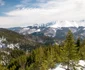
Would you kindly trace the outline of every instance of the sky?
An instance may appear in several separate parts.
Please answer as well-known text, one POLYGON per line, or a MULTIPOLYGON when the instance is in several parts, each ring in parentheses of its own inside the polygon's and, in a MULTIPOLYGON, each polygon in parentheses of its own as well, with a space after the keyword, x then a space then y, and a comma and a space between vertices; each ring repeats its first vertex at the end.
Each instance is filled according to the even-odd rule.
POLYGON ((85 0, 0 0, 0 27, 8 28, 9 27, 27 26, 33 25, 34 24, 38 24, 50 22, 60 20, 58 21, 65 20, 72 20, 70 21, 75 20, 73 21, 78 20, 85 20, 85 0))

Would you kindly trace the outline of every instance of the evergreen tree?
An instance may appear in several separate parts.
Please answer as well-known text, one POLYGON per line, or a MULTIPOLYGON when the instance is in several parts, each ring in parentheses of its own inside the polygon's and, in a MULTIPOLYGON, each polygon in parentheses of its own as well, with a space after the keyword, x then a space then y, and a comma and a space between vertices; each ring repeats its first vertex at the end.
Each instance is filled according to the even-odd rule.
POLYGON ((67 69, 65 70, 70 70, 72 67, 72 70, 73 70, 72 64, 73 66, 74 60, 76 62, 78 59, 78 55, 76 45, 75 46, 73 35, 71 31, 69 30, 67 34, 66 39, 64 45, 65 46, 61 48, 61 58, 63 63, 65 63, 64 66, 66 64, 67 65, 67 69))
POLYGON ((85 39, 82 43, 80 48, 79 51, 81 59, 81 60, 85 60, 85 39))
POLYGON ((0 70, 9 70, 7 68, 1 65, 0 66, 0 70))
POLYGON ((78 37, 76 44, 76 46, 79 52, 80 44, 80 37, 78 37))
POLYGON ((11 58, 16 58, 22 55, 25 55, 25 52, 23 50, 15 49, 11 51, 10 54, 11 58))
POLYGON ((48 48, 47 53, 47 57, 46 55, 48 66, 48 68, 53 68, 55 63, 54 60, 55 62, 55 56, 54 58, 55 54, 54 47, 52 46, 48 48))

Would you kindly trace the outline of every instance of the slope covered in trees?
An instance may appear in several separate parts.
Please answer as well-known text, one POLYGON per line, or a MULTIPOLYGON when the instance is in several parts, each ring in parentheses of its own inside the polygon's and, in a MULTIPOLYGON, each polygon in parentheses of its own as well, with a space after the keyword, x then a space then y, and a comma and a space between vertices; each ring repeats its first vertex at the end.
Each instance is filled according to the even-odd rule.
MULTIPOLYGON (((1 63, 0 68, 0 69, 5 70, 49 70, 51 67, 51 69, 56 67, 56 64, 60 64, 61 63, 64 67, 66 70, 77 70, 78 64, 79 60, 85 60, 85 41, 81 42, 80 41, 79 39, 75 42, 73 35, 71 31, 68 31, 67 36, 66 34, 66 39, 64 41, 62 45, 61 44, 59 45, 55 45, 41 46, 31 51, 32 52, 20 50, 15 48, 16 49, 12 50, 7 49, 11 52, 7 55, 6 56, 4 52, 4 57, 6 57, 8 58, 4 60, 6 60, 4 63, 6 64, 1 63), (66 67, 67 65, 67 69, 66 67)), ((0 61, 2 61, 3 57, 0 57, 0 61)), ((2 54, 1 51, 0 53, 2 54)))
POLYGON ((2 42, 6 44, 6 45, 9 44, 14 44, 19 43, 20 49, 22 49, 26 50, 27 48, 27 50, 32 49, 37 47, 35 46, 39 44, 38 43, 33 41, 34 40, 30 40, 23 35, 20 34, 13 31, 2 28, 0 28, 0 39, 3 38, 5 38, 7 40, 2 42))

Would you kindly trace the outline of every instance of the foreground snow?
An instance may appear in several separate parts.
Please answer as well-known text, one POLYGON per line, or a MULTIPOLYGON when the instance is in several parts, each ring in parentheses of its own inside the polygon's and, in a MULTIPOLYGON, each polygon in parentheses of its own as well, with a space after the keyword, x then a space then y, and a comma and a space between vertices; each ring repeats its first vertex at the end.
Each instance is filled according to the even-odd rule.
MULTIPOLYGON (((78 69, 76 70, 81 70, 82 67, 82 70, 85 70, 85 61, 84 60, 80 60, 78 64, 81 66, 76 68, 78 69)), ((61 67, 63 67, 60 63, 56 68, 52 69, 48 69, 51 70, 65 70, 65 69, 61 67)))

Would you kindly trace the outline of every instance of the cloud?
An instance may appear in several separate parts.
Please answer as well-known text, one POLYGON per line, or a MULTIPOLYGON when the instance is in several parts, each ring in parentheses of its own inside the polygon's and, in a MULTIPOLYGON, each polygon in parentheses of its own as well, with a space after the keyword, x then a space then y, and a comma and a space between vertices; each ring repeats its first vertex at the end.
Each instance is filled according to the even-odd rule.
POLYGON ((21 3, 25 3, 24 4, 32 2, 39 3, 43 3, 51 1, 56 1, 54 0, 21 0, 21 3))
MULTIPOLYGON (((30 1, 28 0, 24 0, 23 4, 20 5, 16 5, 24 8, 18 9, 17 9, 4 13, 9 17, 0 17, 0 22, 1 22, 7 26, 7 27, 14 26, 18 26, 31 25, 37 23, 46 23, 51 21, 64 20, 81 20, 85 19, 85 0, 50 0, 45 3, 42 3, 42 0, 41 1, 41 3, 37 3, 39 4, 35 3, 31 5, 39 6, 39 8, 32 8, 34 7, 29 8, 29 6, 27 7, 25 7, 23 5, 29 2, 30 4, 30 1)), ((1 26, 5 26, 3 25, 1 25, 0 23, 1 26)))
POLYGON ((48 3, 51 1, 59 1, 57 2, 61 1, 65 1, 63 0, 21 0, 19 5, 17 6, 20 6, 20 9, 22 4, 23 7, 21 8, 25 7, 29 6, 27 7, 33 7, 31 8, 36 7, 34 8, 39 7, 40 7, 40 5, 48 3))
POLYGON ((28 22, 22 19, 24 18, 18 17, 0 17, 0 27, 6 28, 11 27, 22 26, 26 26, 25 23, 26 22, 28 22), (22 21, 21 22, 21 20, 22 20, 22 21))
POLYGON ((4 5, 6 3, 2 0, 0 0, 0 6, 4 5))

